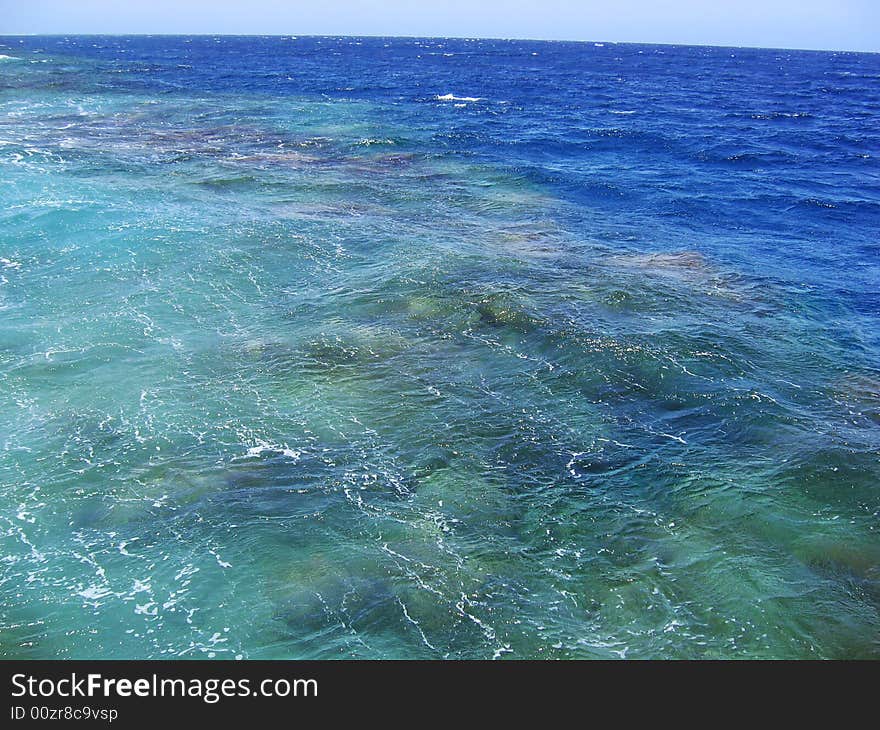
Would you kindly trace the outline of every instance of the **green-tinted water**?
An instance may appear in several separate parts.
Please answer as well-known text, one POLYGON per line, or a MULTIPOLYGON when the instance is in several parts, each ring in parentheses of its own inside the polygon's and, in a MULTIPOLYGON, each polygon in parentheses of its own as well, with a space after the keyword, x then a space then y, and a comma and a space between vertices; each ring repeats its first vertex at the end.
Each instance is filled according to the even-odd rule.
POLYGON ((346 99, 83 91, 33 82, 26 95, 7 89, 0 98, 0 276, 0 655, 7 657, 453 657, 876 657, 880 599, 877 478, 878 378, 847 340, 849 314, 804 289, 739 268, 723 253, 736 237, 644 247, 619 211, 583 223, 583 209, 519 169, 428 145, 435 131, 382 104, 346 99))

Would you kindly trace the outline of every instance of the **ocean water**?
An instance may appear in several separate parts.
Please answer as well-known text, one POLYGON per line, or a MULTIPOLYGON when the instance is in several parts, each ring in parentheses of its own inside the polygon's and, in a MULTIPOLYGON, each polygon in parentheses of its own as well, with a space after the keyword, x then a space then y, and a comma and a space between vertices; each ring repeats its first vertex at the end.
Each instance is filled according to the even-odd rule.
POLYGON ((880 658, 880 55, 684 47, 443 39, 167 37, 1 37, 0 42, 0 656, 8 658, 880 658))

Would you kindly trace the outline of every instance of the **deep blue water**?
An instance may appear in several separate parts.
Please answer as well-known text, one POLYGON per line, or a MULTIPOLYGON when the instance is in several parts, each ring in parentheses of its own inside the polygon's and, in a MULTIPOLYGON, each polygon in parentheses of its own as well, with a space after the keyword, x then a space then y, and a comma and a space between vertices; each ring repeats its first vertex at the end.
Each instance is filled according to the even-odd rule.
POLYGON ((0 655, 8 657, 786 657, 878 657, 880 637, 880 54, 492 40, 252 37, 0 37, 0 655))

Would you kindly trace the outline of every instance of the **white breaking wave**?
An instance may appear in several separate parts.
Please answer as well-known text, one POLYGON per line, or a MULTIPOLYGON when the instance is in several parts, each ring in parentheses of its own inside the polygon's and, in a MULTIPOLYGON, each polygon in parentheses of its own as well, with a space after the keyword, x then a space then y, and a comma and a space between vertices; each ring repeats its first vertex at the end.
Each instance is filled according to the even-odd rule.
POLYGON ((280 454, 292 459, 297 460, 301 457, 301 452, 290 448, 286 445, 272 444, 260 440, 257 445, 252 447, 248 448, 246 457, 258 457, 264 454, 280 454))
POLYGON ((459 97, 449 93, 444 95, 438 95, 434 98, 439 101, 447 101, 470 102, 476 102, 484 100, 482 97, 459 97))
POLYGON ((16 61, 23 60, 19 58, 2 54, 0 54, 0 61, 16 61))

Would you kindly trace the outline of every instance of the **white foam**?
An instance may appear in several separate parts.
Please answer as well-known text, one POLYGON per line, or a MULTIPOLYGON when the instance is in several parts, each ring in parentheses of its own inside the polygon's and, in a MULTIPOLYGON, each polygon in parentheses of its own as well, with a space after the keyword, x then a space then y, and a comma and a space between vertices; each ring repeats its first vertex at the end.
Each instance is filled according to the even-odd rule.
POLYGON ((470 102, 478 102, 484 99, 481 97, 460 97, 450 93, 443 95, 438 95, 434 98, 439 101, 447 101, 470 102))
POLYGON ((139 579, 135 579, 131 592, 131 596, 132 595, 142 592, 151 592, 151 585, 149 580, 143 581, 139 579))
POLYGON ((264 454, 279 454, 298 461, 302 453, 290 448, 286 445, 271 444, 266 442, 261 441, 255 446, 248 448, 247 453, 247 457, 258 457, 264 454))
POLYGON ((158 615, 158 604, 154 601, 150 601, 144 604, 136 604, 135 607, 134 613, 139 615, 154 616, 158 615))
POLYGON ((23 60, 19 58, 2 54, 0 54, 0 61, 18 61, 23 60))
POLYGON ((86 600, 96 602, 103 598, 112 594, 112 593, 108 588, 95 585, 92 585, 85 589, 78 591, 79 595, 86 600))
POLYGON ((393 145, 395 144, 393 140, 389 138, 363 138, 357 142, 357 145, 362 146, 385 145, 393 145))
POLYGON ((232 567, 231 563, 225 561, 221 559, 220 555, 213 549, 209 549, 209 553, 214 556, 219 566, 223 568, 228 568, 232 567))

